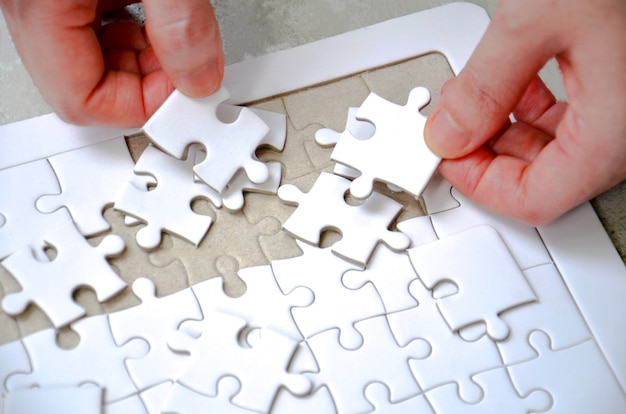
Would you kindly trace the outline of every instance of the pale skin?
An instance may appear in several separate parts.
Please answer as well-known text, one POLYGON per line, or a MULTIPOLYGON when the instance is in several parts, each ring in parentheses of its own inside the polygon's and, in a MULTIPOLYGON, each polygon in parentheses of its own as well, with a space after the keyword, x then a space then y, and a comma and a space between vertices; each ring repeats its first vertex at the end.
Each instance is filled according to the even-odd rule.
MULTIPOLYGON (((432 150, 444 158, 439 170, 460 192, 489 209, 532 225, 547 224, 577 205, 611 188, 626 178, 626 4, 622 0, 501 0, 487 31, 463 71, 445 85, 440 100, 428 119, 425 132, 426 142, 432 150), (552 57, 556 57, 562 71, 568 102, 558 102, 538 78, 538 70, 552 57), (508 122, 512 112, 517 122, 508 122)), ((146 28, 125 22, 101 27, 100 14, 117 9, 131 2, 122 0, 0 0, 0 5, 21 58, 44 98, 61 117, 70 122, 86 125, 141 126, 176 87, 190 96, 206 96, 218 89, 223 75, 223 51, 217 23, 209 0, 145 0, 146 28)))

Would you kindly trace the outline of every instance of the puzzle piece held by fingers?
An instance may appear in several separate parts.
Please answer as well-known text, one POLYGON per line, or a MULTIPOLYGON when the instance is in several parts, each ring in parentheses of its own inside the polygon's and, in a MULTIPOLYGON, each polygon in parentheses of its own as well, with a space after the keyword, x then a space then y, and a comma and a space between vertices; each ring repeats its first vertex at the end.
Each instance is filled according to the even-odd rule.
POLYGON ((377 128, 372 138, 364 140, 357 139, 347 129, 340 137, 331 156, 332 160, 346 165, 360 171, 361 175, 354 180, 350 187, 350 191, 353 196, 360 199, 367 198, 372 193, 374 180, 380 180, 405 190, 416 197, 420 196, 438 166, 441 159, 429 150, 424 140, 423 133, 426 117, 420 114, 419 109, 425 106, 430 100, 430 92, 425 88, 419 87, 412 90, 406 106, 399 106, 384 99, 372 92, 357 111, 356 118, 371 121, 377 128))
POLYGON ((182 159, 187 147, 193 143, 200 143, 205 146, 207 154, 206 159, 192 168, 199 178, 220 194, 223 191, 239 169, 244 169, 251 182, 259 184, 267 181, 269 172, 266 165, 254 158, 254 153, 270 130, 266 123, 261 118, 248 108, 242 108, 236 121, 229 123, 222 122, 217 115, 217 106, 230 98, 226 89, 222 88, 206 98, 191 98, 176 90, 145 124, 143 130, 155 144, 176 158, 182 159))
POLYGON ((78 231, 72 222, 68 222, 52 230, 44 238, 44 244, 38 248, 43 251, 47 246, 56 249, 57 255, 53 260, 43 261, 37 259, 29 247, 22 248, 3 260, 1 264, 14 276, 22 287, 22 291, 6 295, 2 302, 3 309, 10 315, 17 315, 24 312, 29 303, 35 304, 45 312, 55 327, 61 327, 81 317, 86 311, 74 302, 72 295, 78 287, 90 286, 96 293, 98 301, 104 302, 122 290, 127 285, 113 270, 105 258, 120 254, 124 249, 124 243, 122 238, 116 235, 107 235, 96 248, 91 246, 78 231))
POLYGON ((285 203, 299 205, 296 210, 283 225, 284 229, 296 237, 314 245, 319 245, 321 232, 328 229, 337 229, 343 237, 332 246, 332 251, 341 257, 365 267, 377 244, 382 241, 393 250, 399 251, 407 248, 410 244, 409 238, 401 232, 392 231, 388 228, 403 207, 400 203, 378 193, 374 193, 361 204, 353 206, 345 202, 345 196, 351 181, 338 176, 322 172, 309 193, 304 193, 293 185, 284 185, 279 188, 278 195, 285 203))

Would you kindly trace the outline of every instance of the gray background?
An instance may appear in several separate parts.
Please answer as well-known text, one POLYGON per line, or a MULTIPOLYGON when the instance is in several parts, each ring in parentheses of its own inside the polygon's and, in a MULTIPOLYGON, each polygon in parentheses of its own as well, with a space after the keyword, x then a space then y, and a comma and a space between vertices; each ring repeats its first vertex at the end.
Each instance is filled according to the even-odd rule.
MULTIPOLYGON (((236 63, 247 58, 285 49, 407 14, 438 6, 450 2, 439 0, 250 0, 245 1, 213 0, 222 33, 227 64, 236 63)), ((0 19, 0 125, 51 112, 50 108, 43 100, 22 65, 9 36, 4 19, 0 19)), ((592 201, 594 207, 608 232, 622 256, 626 261, 626 181, 592 201)), ((552 62, 541 74, 559 99, 566 99, 556 66, 552 62)), ((497 0, 475 0, 471 2, 482 6, 491 15, 497 4, 497 0)), ((130 14, 141 20, 141 8, 130 8, 130 14)))

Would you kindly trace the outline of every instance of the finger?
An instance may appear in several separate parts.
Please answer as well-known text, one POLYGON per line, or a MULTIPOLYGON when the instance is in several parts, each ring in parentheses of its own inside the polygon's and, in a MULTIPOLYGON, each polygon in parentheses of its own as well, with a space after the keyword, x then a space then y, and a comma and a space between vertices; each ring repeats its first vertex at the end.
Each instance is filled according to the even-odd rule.
POLYGON ((113 23, 102 26, 98 32, 98 38, 100 45, 103 50, 116 49, 139 51, 143 50, 149 45, 144 34, 142 27, 136 23, 130 22, 120 22, 118 23, 113 23))
POLYGON ((514 116, 518 122, 529 124, 536 128, 553 137, 555 136, 557 127, 562 118, 564 113, 567 108, 567 103, 563 102, 558 102, 552 93, 537 75, 529 85, 526 91, 513 111, 514 116))
POLYGON ((183 92, 191 96, 207 96, 219 88, 223 76, 224 64, 224 59, 220 34, 216 18, 209 0, 188 0, 175 2, 168 0, 145 0, 144 5, 146 16, 146 28, 149 35, 150 41, 163 68, 175 86, 183 92))
POLYGON ((457 158, 473 151, 490 139, 505 122, 537 73, 547 60, 558 51, 559 46, 554 36, 548 31, 549 25, 537 23, 542 19, 541 1, 534 5, 516 1, 502 1, 495 13, 492 21, 476 49, 459 76, 450 80, 427 122, 425 132, 426 142, 433 151, 444 158, 457 158))
POLYGON ((490 143, 490 148, 496 155, 506 155, 527 161, 533 161, 544 148, 554 137, 538 129, 523 122, 517 122, 512 124, 496 139, 490 143))

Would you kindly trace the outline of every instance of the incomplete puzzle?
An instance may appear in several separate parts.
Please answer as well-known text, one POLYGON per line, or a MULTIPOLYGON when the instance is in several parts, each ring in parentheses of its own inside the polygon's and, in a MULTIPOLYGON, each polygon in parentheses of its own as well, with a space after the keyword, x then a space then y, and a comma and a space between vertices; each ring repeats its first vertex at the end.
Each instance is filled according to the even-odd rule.
POLYGON ((626 396, 536 230, 486 212, 439 179, 428 186, 424 199, 429 215, 417 217, 401 215, 415 204, 439 162, 425 147, 422 136, 424 117, 417 111, 428 102, 428 90, 414 88, 404 107, 372 93, 357 110, 350 108, 344 133, 333 132, 342 126, 310 124, 287 110, 288 117, 266 109, 285 112, 297 99, 278 98, 251 109, 221 104, 229 97, 224 88, 210 98, 194 100, 176 92, 144 127, 153 142, 174 157, 149 144, 133 165, 122 139, 112 137, 111 141, 0 171, 0 189, 19 196, 0 199, 0 255, 3 311, 15 316, 39 306, 55 326, 0 343, 0 413, 23 413, 34 400, 53 410, 91 412, 121 413, 277 413, 308 412, 367 413, 618 412, 626 407, 626 396), (118 311, 81 318, 86 312, 75 292, 86 285, 92 288, 103 307, 126 286, 116 271, 133 286, 123 290, 134 306, 114 306, 118 311), (154 276, 167 265, 173 280, 185 279, 186 286, 163 293, 170 285, 154 276), (67 327, 78 335, 78 345, 65 349, 57 344, 57 332, 67 333, 67 327), (141 273, 117 257, 131 251, 142 259, 141 273), (286 155, 299 150, 308 153, 307 169, 286 155), (84 172, 75 160, 103 158, 84 172), (111 221, 110 216, 127 214, 125 228, 111 221), (327 230, 337 231, 342 239, 331 243, 327 230), (108 181, 99 193, 92 182, 108 181), (101 179, 108 176, 108 164, 115 172, 110 181, 101 179))

